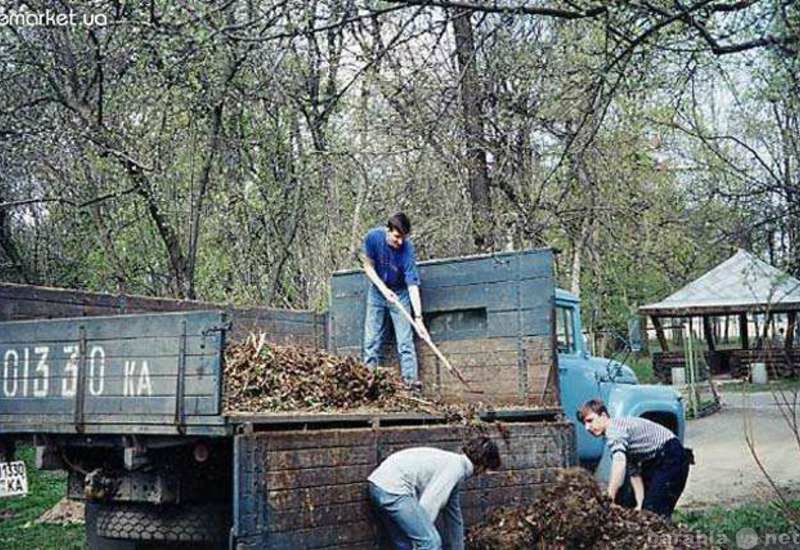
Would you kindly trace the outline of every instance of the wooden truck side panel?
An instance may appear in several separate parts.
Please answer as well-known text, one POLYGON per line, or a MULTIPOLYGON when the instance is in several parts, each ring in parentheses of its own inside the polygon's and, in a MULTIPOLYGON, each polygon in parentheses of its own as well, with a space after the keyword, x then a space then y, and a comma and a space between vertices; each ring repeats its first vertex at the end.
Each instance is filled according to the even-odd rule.
MULTIPOLYGON (((450 426, 426 426, 422 427, 383 427, 371 429, 265 432, 235 436, 234 515, 234 534, 237 550, 268 548, 272 550, 327 550, 364 549, 377 550, 387 546, 380 546, 380 527, 368 499, 366 478, 387 455, 404 448, 423 445, 458 451, 471 434, 466 428, 450 426)), ((574 465, 573 428, 569 422, 507 423, 508 439, 502 439, 495 431, 493 436, 501 451, 503 466, 500 472, 467 480, 462 490, 461 501, 466 524, 473 524, 496 506, 531 502, 537 495, 538 488, 552 480, 556 469, 574 465)))
POLYGON ((231 330, 227 336, 229 340, 245 336, 252 331, 266 332, 273 342, 319 348, 324 348, 326 339, 325 330, 327 316, 310 311, 285 310, 263 307, 234 307, 226 304, 188 300, 182 300, 122 294, 111 294, 69 289, 62 289, 0 282, 0 321, 70 318, 136 314, 201 311, 224 311, 231 324, 231 330))
POLYGON ((190 312, 161 314, 13 322, 0 324, 0 432, 91 432, 96 425, 115 425, 124 432, 127 425, 166 425, 174 431, 187 425, 209 422, 208 417, 217 417, 221 412, 221 374, 226 320, 222 312, 190 312))
MULTIPOLYGON (((527 406, 549 406, 558 404, 556 360, 553 342, 553 315, 555 292, 553 273, 553 253, 548 249, 420 262, 421 291, 425 322, 434 340, 453 365, 460 369, 474 388, 483 390, 484 394, 476 396, 465 393, 463 385, 442 366, 431 351, 418 340, 417 345, 421 379, 431 393, 441 394, 450 401, 490 398, 496 404, 527 406)), ((328 348, 337 353, 361 355, 368 281, 360 270, 336 273, 332 279, 332 294, 328 333, 328 348)), ((385 354, 388 363, 396 361, 392 343, 386 346, 385 354)))

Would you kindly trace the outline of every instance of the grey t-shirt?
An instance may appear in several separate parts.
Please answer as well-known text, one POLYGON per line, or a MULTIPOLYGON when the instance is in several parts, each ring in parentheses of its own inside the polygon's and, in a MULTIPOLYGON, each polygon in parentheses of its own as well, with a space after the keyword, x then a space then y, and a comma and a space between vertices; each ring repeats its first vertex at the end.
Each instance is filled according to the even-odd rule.
POLYGON ((417 447, 396 452, 384 460, 369 476, 368 480, 388 493, 399 495, 415 496, 433 523, 452 493, 461 481, 472 475, 474 469, 472 463, 465 455, 428 447, 417 447))

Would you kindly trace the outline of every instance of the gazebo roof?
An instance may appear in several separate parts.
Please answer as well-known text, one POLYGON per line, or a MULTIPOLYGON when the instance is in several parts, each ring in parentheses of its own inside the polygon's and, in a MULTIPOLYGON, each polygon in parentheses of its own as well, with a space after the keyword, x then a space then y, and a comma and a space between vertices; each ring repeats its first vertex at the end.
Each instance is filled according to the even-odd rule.
POLYGON ((787 311, 800 310, 800 281, 749 253, 740 249, 731 257, 660 302, 646 305, 639 308, 640 313, 653 316, 664 316, 717 315, 758 311, 787 311))

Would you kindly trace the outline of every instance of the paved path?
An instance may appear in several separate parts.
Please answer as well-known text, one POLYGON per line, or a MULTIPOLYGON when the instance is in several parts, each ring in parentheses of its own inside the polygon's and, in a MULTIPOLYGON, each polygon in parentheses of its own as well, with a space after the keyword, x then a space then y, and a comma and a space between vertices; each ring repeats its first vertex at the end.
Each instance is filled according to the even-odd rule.
MULTIPOLYGON (((736 504, 774 499, 774 493, 759 469, 747 445, 745 434, 749 431, 752 435, 758 455, 766 469, 780 487, 786 489, 796 498, 800 498, 800 446, 795 435, 784 420, 772 394, 767 392, 745 395, 738 393, 723 393, 723 407, 721 411, 708 417, 687 422, 686 444, 694 449, 697 463, 692 469, 687 487, 678 505, 684 507, 736 504), (751 429, 745 427, 749 421, 751 429)), ((794 409, 800 421, 800 391, 794 409)), ((784 394, 791 399, 795 396, 789 391, 784 394)))

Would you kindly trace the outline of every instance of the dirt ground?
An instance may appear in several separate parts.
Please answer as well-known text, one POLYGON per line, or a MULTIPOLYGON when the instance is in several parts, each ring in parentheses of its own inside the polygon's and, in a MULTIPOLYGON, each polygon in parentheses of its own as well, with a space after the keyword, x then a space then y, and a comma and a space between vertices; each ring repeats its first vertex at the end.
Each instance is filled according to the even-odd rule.
MULTIPOLYGON (((740 393, 723 393, 723 407, 721 411, 710 416, 688 422, 686 436, 687 445, 695 450, 696 464, 691 471, 687 487, 679 503, 681 507, 699 507, 763 501, 774 497, 774 493, 759 469, 747 445, 745 435, 749 423, 759 458, 775 482, 792 494, 793 498, 800 498, 800 445, 784 419, 771 393, 755 393, 744 396, 740 393)), ((800 415, 800 402, 795 410, 800 415)), ((786 396, 792 397, 791 391, 786 396)))

